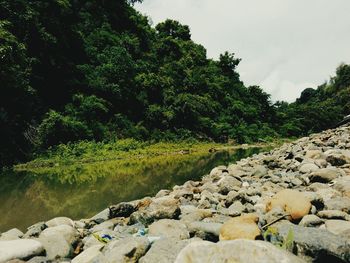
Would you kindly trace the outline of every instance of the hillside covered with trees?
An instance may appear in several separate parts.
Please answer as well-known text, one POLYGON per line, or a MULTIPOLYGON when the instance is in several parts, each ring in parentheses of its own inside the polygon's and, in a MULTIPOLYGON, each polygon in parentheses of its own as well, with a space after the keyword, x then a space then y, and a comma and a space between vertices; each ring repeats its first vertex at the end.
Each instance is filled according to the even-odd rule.
POLYGON ((0 81, 1 85, 0 108, 0 166, 28 160, 32 155, 59 144, 84 140, 95 141, 113 141, 122 138, 132 138, 151 141, 193 139, 225 142, 232 140, 241 143, 276 137, 298 136, 332 127, 350 112, 350 66, 343 64, 337 70, 336 76, 316 90, 307 88, 295 103, 271 102, 270 96, 257 86, 245 86, 236 70, 240 60, 227 51, 217 60, 209 59, 203 46, 192 41, 189 27, 171 19, 152 27, 146 17, 137 12, 132 5, 135 1, 117 0, 46 0, 0 0, 0 81))

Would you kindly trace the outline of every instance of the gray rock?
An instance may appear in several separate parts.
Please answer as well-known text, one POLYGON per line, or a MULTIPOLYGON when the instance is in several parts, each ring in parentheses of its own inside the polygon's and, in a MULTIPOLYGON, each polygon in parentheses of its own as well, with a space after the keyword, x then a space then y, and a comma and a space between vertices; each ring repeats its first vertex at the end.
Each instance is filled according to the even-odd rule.
POLYGON ((222 178, 221 178, 217 183, 219 189, 219 193, 226 195, 227 194, 231 191, 232 191, 237 188, 235 187, 240 187, 242 184, 242 182, 236 178, 231 176, 226 176, 222 178))
POLYGON ((14 229, 9 230, 6 232, 2 233, 0 237, 0 241, 13 240, 21 238, 24 235, 23 232, 16 228, 12 228, 14 229))
POLYGON ((74 221, 69 218, 65 217, 56 217, 58 218, 54 218, 50 220, 45 223, 47 227, 53 227, 61 225, 67 225, 73 227, 74 227, 74 221))
POLYGON ((47 258, 51 260, 58 258, 67 258, 71 257, 73 253, 73 249, 71 245, 67 242, 64 236, 62 235, 52 234, 54 235, 46 235, 38 238, 38 241, 44 246, 46 253, 47 258))
POLYGON ((349 214, 350 212, 350 198, 348 197, 336 197, 329 200, 324 203, 326 211, 327 210, 336 210, 343 211, 349 214))
POLYGON ((102 262, 106 260, 103 255, 101 251, 103 247, 103 245, 96 245, 85 250, 71 261, 71 263, 89 263, 102 262))
POLYGON ((6 262, 15 259, 22 259, 26 260, 31 258, 32 257, 40 255, 44 253, 44 249, 43 245, 39 242, 35 240, 25 239, 18 239, 16 240, 4 241, 0 241, 0 262, 6 262))
POLYGON ((158 221, 157 221, 150 225, 149 228, 149 235, 153 236, 157 236, 169 238, 182 239, 189 239, 189 232, 185 224, 184 224, 180 221, 167 219, 163 219, 158 221))
POLYGON ((346 239, 336 235, 326 230, 315 228, 306 227, 291 225, 279 225, 278 228, 278 234, 282 240, 286 239, 290 231, 293 233, 293 246, 292 251, 296 253, 299 256, 310 262, 339 262, 339 260, 343 260, 346 262, 350 260, 350 243, 346 239))
POLYGON ((304 163, 306 164, 302 164, 299 169, 300 172, 303 173, 309 173, 317 171, 319 168, 318 166, 313 163, 304 163))
POLYGON ((91 229, 90 230, 91 233, 93 233, 105 230, 113 230, 115 223, 114 225, 114 221, 110 220, 108 220, 100 224, 96 225, 91 229))
POLYGON ((211 262, 220 263, 230 262, 239 263, 282 263, 280 262, 289 263, 300 263, 305 262, 287 251, 282 250, 267 242, 262 241, 242 240, 236 240, 232 241, 227 241, 215 243, 204 241, 194 242, 185 247, 179 254, 174 263, 213 263, 211 262))
POLYGON ((25 238, 38 237, 43 230, 47 228, 47 224, 46 226, 45 222, 40 222, 28 227, 27 231, 24 235, 23 238, 25 238))
POLYGON ((162 238, 162 239, 155 241, 150 249, 139 261, 139 263, 173 263, 178 255, 182 249, 192 242, 197 241, 197 239, 180 240, 176 239, 162 238))
POLYGON ((337 220, 328 220, 325 222, 325 226, 328 231, 333 233, 337 235, 340 235, 345 232, 350 231, 350 223, 349 221, 337 220))
POLYGON ((256 165, 253 170, 252 175, 254 177, 260 178, 266 175, 268 171, 266 167, 262 165, 256 165))
POLYGON ((339 169, 335 168, 322 168, 324 169, 320 169, 312 173, 310 177, 310 182, 314 182, 327 183, 341 176, 342 176, 342 174, 339 169))
POLYGON ((188 227, 189 231, 192 237, 193 236, 198 237, 204 240, 206 240, 216 242, 219 240, 220 230, 223 224, 219 223, 198 222, 193 222, 188 225, 188 227))
POLYGON ((148 239, 144 237, 131 237, 118 241, 114 241, 108 244, 103 250, 106 260, 105 262, 116 263, 114 262, 122 263, 137 262, 142 256, 146 254, 150 246, 150 243, 148 239))
POLYGON ((91 220, 101 223, 109 219, 110 217, 110 210, 111 209, 107 208, 105 209, 94 216, 89 220, 91 220))
POLYGON ((324 223, 324 221, 317 216, 315 215, 307 215, 302 218, 302 219, 299 223, 300 226, 309 227, 319 226, 320 225, 324 223))
POLYGON ((67 243, 71 245, 75 242, 76 242, 79 237, 79 235, 78 231, 74 228, 68 225, 57 225, 59 226, 51 227, 50 227, 46 229, 40 234, 39 238, 47 238, 49 239, 54 236, 61 236, 65 239, 67 243))
POLYGON ((319 217, 327 219, 337 219, 346 220, 350 220, 350 215, 349 215, 345 212, 337 210, 322 210, 324 211, 319 211, 317 214, 319 217))
POLYGON ((37 256, 32 258, 28 261, 26 262, 30 263, 51 263, 52 261, 53 260, 49 260, 46 256, 37 256))
POLYGON ((335 183, 334 188, 343 194, 343 196, 350 197, 350 176, 345 176, 341 178, 338 178, 335 183))

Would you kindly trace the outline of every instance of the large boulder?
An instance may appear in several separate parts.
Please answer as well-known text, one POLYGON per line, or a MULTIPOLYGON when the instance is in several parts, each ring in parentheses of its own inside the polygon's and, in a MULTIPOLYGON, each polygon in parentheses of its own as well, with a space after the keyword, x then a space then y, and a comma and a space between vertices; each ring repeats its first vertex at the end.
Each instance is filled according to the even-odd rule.
POLYGON ((269 211, 280 206, 293 220, 297 220, 308 214, 312 206, 311 203, 306 196, 302 193, 295 190, 286 189, 279 192, 269 200, 266 206, 266 211, 269 211))
POLYGON ((25 239, 16 239, 18 240, 4 241, 0 241, 0 261, 1 263, 9 261, 15 259, 21 259, 25 260, 35 256, 40 255, 44 253, 44 249, 43 245, 39 242, 35 240, 25 239))
POLYGON ((257 223, 259 219, 257 215, 253 214, 246 214, 241 216, 233 218, 224 223, 220 230, 220 234, 219 239, 222 240, 248 239, 252 239, 253 240, 258 236, 260 235, 260 231, 258 227, 257 223))
POLYGON ((45 225, 48 227, 53 227, 61 225, 66 225, 74 227, 74 221, 72 219, 65 217, 56 217, 46 222, 45 225))
POLYGON ((165 219, 164 219, 157 221, 150 225, 149 228, 149 235, 154 236, 159 236, 168 238, 183 239, 188 239, 189 237, 189 232, 186 227, 187 226, 180 221, 176 220, 165 219))
POLYGON ((95 245, 85 250, 71 261, 71 263, 89 263, 102 262, 106 259, 103 259, 103 255, 101 251, 103 247, 103 245, 95 245))
POLYGON ((15 228, 8 230, 8 231, 1 234, 0 237, 0 241, 13 240, 21 238, 24 235, 23 232, 16 228, 15 228))
POLYGON ((216 243, 213 243, 205 241, 194 242, 190 244, 182 250, 176 259, 174 263, 224 263, 228 262, 237 263, 281 263, 279 262, 288 263, 300 263, 305 262, 287 251, 282 250, 267 242, 262 241, 242 240, 235 240, 233 241, 228 241, 216 243))
POLYGON ((290 249, 299 256, 304 258, 307 262, 341 262, 341 260, 349 263, 350 257, 350 244, 347 239, 329 232, 329 231, 318 228, 310 227, 303 227, 290 224, 282 224, 277 226, 278 237, 282 240, 286 240, 288 236, 292 233, 293 239, 293 245, 290 249))

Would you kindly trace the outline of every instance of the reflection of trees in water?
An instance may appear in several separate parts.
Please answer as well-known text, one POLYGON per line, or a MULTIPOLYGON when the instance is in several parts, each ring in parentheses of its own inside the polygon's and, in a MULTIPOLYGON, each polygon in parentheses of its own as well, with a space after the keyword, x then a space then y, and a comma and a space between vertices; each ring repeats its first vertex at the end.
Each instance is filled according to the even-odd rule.
POLYGON ((200 154, 161 156, 147 159, 123 161, 114 161, 72 166, 56 167, 49 169, 38 169, 25 175, 22 185, 16 188, 16 181, 18 174, 2 177, 0 181, 6 181, 6 188, 1 187, 2 191, 0 195, 0 212, 2 216, 0 220, 1 231, 12 226, 27 226, 38 221, 61 215, 69 216, 76 219, 91 216, 111 204, 115 204, 119 202, 132 200, 156 194, 161 189, 169 189, 175 185, 179 185, 188 180, 198 180, 217 165, 225 165, 258 152, 260 149, 254 149, 239 150, 232 152, 218 152, 214 154, 200 154), (14 224, 14 217, 18 218, 16 224, 14 224))

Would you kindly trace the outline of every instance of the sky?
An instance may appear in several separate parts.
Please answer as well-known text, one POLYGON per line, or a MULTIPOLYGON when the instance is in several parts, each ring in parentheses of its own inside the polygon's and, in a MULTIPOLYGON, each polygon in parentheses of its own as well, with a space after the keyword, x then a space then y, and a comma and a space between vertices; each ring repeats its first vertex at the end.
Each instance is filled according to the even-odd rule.
POLYGON ((135 4, 136 9, 150 17, 154 25, 168 18, 177 20, 190 26, 193 40, 207 48, 208 57, 217 59, 222 52, 229 51, 242 59, 238 69, 242 79, 246 85, 258 85, 271 95, 273 101, 282 100, 290 102, 295 100, 306 87, 316 88, 335 74, 336 67, 343 63, 350 63, 350 0, 144 0, 142 4, 135 4))

